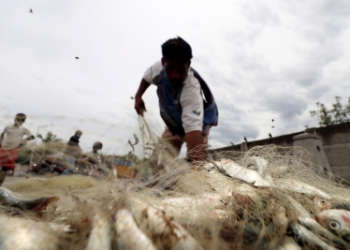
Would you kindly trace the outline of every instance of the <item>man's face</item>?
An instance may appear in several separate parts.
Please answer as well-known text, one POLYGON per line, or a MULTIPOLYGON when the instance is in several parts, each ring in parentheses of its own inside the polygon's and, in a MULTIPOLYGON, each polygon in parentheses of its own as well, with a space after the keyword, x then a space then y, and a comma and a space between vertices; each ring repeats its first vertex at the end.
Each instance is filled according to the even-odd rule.
POLYGON ((26 117, 20 116, 16 116, 15 119, 15 123, 17 126, 21 126, 25 121, 26 117))
POLYGON ((170 84, 175 85, 177 85, 183 83, 187 76, 191 61, 190 61, 186 63, 182 63, 168 59, 162 58, 162 63, 167 77, 170 84))

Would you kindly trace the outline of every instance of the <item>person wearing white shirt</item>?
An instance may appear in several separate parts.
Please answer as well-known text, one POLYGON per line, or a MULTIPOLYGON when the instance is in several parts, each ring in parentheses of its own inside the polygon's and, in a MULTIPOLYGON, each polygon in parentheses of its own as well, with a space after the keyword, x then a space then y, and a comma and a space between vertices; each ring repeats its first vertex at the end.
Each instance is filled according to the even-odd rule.
POLYGON ((34 139, 34 137, 29 130, 21 126, 26 121, 26 115, 22 113, 18 113, 15 117, 13 125, 7 126, 1 134, 0 139, 0 167, 2 168, 0 171, 0 187, 7 176, 7 170, 14 170, 18 155, 18 151, 21 144, 24 144, 24 140, 30 140, 34 139), (26 136, 26 138, 23 137, 26 136))
POLYGON ((156 85, 159 102, 160 114, 166 124, 166 128, 162 135, 162 139, 168 141, 175 149, 177 157, 184 142, 187 142, 187 157, 188 161, 203 161, 206 157, 206 147, 210 126, 216 126, 218 122, 218 111, 215 100, 207 84, 195 70, 191 68, 192 50, 189 44, 180 37, 166 41, 162 46, 162 59, 154 64, 145 72, 135 97, 135 108, 137 113, 142 116, 146 108, 142 96, 151 84, 156 85))

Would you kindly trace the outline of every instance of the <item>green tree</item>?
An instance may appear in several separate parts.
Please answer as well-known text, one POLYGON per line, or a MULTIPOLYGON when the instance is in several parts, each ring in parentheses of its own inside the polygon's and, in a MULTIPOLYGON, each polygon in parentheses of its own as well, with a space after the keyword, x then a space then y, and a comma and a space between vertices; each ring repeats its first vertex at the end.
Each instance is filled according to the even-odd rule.
POLYGON ((325 126, 334 125, 347 122, 350 122, 350 98, 348 98, 348 102, 346 106, 345 107, 340 103, 341 97, 337 96, 334 98, 336 99, 336 103, 332 104, 332 109, 327 109, 326 106, 322 103, 318 102, 316 103, 317 107, 317 109, 309 112, 311 116, 316 118, 320 126, 325 126))
POLYGON ((38 134, 37 137, 41 139, 43 143, 59 142, 62 142, 62 139, 58 138, 57 137, 57 136, 50 132, 48 132, 46 136, 46 138, 43 138, 41 134, 38 134))
POLYGON ((31 144, 20 148, 17 162, 23 164, 21 165, 26 165, 30 163, 30 160, 37 162, 41 160, 43 158, 48 155, 52 155, 56 153, 60 152, 65 148, 66 144, 61 141, 63 140, 57 137, 57 136, 50 132, 48 132, 44 138, 41 134, 37 134, 37 138, 41 138, 42 142, 41 144, 31 144))

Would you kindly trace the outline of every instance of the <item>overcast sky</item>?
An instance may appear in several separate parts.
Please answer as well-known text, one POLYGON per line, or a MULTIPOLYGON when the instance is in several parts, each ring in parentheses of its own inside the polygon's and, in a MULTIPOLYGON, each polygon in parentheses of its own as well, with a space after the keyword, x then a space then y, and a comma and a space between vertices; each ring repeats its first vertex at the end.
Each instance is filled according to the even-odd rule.
MULTIPOLYGON (((244 135, 250 140, 267 138, 269 133, 275 136, 304 130, 306 124, 310 127, 317 126, 317 121, 309 116, 309 111, 315 109, 318 101, 330 106, 334 101, 334 96, 341 96, 344 104, 350 95, 350 0, 297 0, 293 1, 275 0, 262 1, 230 0, 226 1, 184 0, 171 1, 61 0, 52 1, 38 0, 2 0, 0 4, 0 127, 12 123, 13 115, 21 111, 29 115, 25 125, 34 133, 51 131, 66 141, 79 127, 84 133, 80 142, 86 151, 98 139, 105 143, 104 149, 123 154, 131 149, 126 143, 138 129, 138 120, 131 97, 135 95, 140 81, 146 69, 161 57, 160 45, 168 39, 179 35, 191 44, 194 56, 192 65, 208 83, 216 99, 219 110, 219 126, 212 129, 209 144, 214 148, 242 142, 244 135)), ((148 112, 146 116, 154 131, 160 134, 165 126, 159 116, 156 88, 151 86, 144 97, 148 112)))

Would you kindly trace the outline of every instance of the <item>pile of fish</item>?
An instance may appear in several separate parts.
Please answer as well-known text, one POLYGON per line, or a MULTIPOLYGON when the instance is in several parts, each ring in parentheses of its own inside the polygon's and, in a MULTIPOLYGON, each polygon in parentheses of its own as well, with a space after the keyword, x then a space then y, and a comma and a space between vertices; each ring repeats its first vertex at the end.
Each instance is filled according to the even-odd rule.
MULTIPOLYGON (((222 159, 192 166, 186 165, 174 165, 171 171, 165 171, 151 177, 131 180, 117 179, 110 181, 100 181, 94 186, 74 190, 66 186, 33 190, 20 189, 13 186, 0 187, 0 249, 90 249, 220 249, 350 249, 350 190, 334 182, 320 177, 297 159, 284 159, 282 154, 272 158, 247 154, 241 159, 222 159)), ((66 181, 73 176, 52 177, 66 181)))

